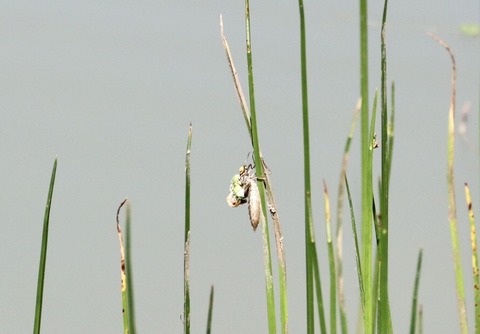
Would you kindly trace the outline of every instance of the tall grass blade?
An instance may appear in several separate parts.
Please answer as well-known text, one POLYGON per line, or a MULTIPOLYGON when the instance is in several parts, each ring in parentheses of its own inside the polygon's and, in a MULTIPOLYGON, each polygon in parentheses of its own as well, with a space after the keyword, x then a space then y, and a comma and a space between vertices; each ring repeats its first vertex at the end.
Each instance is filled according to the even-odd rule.
POLYGON ((472 252, 472 265, 474 293, 474 302, 475 324, 475 333, 478 334, 480 333, 480 289, 479 291, 480 284, 477 243, 476 231, 474 215, 472 206, 471 195, 469 187, 467 183, 465 183, 465 196, 467 204, 469 220, 470 224, 470 236, 472 252))
MULTIPOLYGON (((286 262, 283 244, 283 239, 278 212, 276 208, 275 200, 268 172, 264 174, 266 191, 268 201, 269 209, 273 222, 277 250, 279 270, 279 283, 280 305, 280 309, 282 332, 284 334, 288 334, 288 306, 286 274, 286 262)), ((263 170, 267 170, 262 157, 263 170)))
POLYGON ((448 117, 447 171, 447 182, 449 202, 449 219, 455 274, 456 280, 457 302, 461 332, 466 334, 468 331, 465 300, 465 292, 458 235, 455 193, 454 172, 454 159, 455 127, 456 83, 456 65, 455 58, 451 49, 444 41, 434 34, 428 33, 432 38, 447 50, 451 59, 452 67, 451 92, 451 96, 448 117))
POLYGON ((373 297, 377 302, 373 304, 373 314, 376 315, 377 326, 377 330, 378 328, 379 317, 379 313, 377 312, 378 308, 378 303, 379 283, 379 268, 381 264, 380 263, 378 259, 379 255, 378 246, 375 254, 376 255, 374 264, 373 287, 373 297))
POLYGON ((126 203, 126 214, 125 247, 125 263, 126 277, 129 277, 126 281, 127 296, 129 317, 129 334, 136 334, 135 315, 134 300, 133 277, 131 249, 131 208, 130 203, 128 200, 126 203))
MULTIPOLYGON (((372 198, 372 204, 373 202, 372 208, 373 218, 375 231, 376 249, 376 255, 374 265, 373 296, 374 300, 378 301, 379 296, 380 284, 380 269, 382 264, 380 261, 381 246, 380 243, 381 224, 379 218, 379 216, 376 209, 375 198, 372 198)), ((377 317, 377 327, 380 321, 380 315, 378 312, 379 302, 373 304, 374 306, 373 312, 377 317)), ((384 333, 386 334, 392 332, 388 331, 384 333)), ((371 117, 374 118, 374 116, 371 117)))
MULTIPOLYGON (((265 275, 265 279, 267 303, 268 325, 270 334, 276 333, 276 314, 274 296, 274 292, 270 246, 268 227, 266 220, 266 207, 265 187, 263 182, 258 182, 258 188, 260 193, 260 197, 262 205, 262 216, 263 216, 262 233, 265 275)), ((263 169, 263 160, 260 154, 260 148, 257 128, 253 69, 253 63, 250 27, 250 9, 249 0, 245 0, 245 7, 246 41, 249 91, 252 143, 254 151, 255 161, 260 162, 255 164, 256 175, 262 177, 266 173, 263 169)))
POLYGON ((48 195, 47 194, 47 199, 44 217, 41 249, 38 274, 37 289, 34 323, 33 334, 40 334, 41 320, 43 300, 43 295, 45 275, 46 261, 48 240, 49 226, 50 212, 54 188, 57 165, 57 157, 54 161, 51 177, 48 195))
MULTIPOLYGON (((379 224, 377 218, 375 203, 372 189, 370 192, 372 194, 371 205, 371 216, 373 219, 373 225, 375 233, 375 243, 377 254, 375 258, 372 285, 371 296, 369 296, 374 302, 370 304, 372 308, 371 312, 373 315, 377 315, 377 322, 378 320, 377 305, 379 285, 379 269, 380 265, 378 257, 381 251, 379 247, 379 237, 380 239, 379 224)), ((370 119, 369 136, 370 140, 369 149, 369 165, 372 169, 373 150, 379 147, 378 146, 375 130, 376 115, 378 96, 378 91, 375 92, 372 110, 372 115, 370 119)), ((373 248, 372 238, 370 236, 370 242, 372 243, 370 248, 373 248)), ((370 171, 370 178, 372 174, 370 171)), ((388 334, 386 332, 381 334, 388 334)), ((373 325, 375 327, 375 321, 373 325)))
POLYGON ((207 328, 206 332, 207 334, 211 334, 212 321, 213 311, 214 293, 214 289, 213 284, 211 287, 209 301, 208 313, 207 324, 207 328))
POLYGON ((268 207, 273 223, 278 259, 279 281, 280 308, 281 328, 283 334, 288 334, 288 306, 286 274, 286 262, 283 244, 283 239, 279 217, 272 188, 268 170, 262 156, 261 156, 264 173, 264 181, 268 204, 268 207))
POLYGON ((423 255, 423 251, 424 250, 420 249, 418 256, 414 287, 412 302, 411 316, 410 327, 410 334, 415 334, 417 329, 415 327, 419 319, 416 318, 419 311, 417 307, 418 299, 418 294, 421 268, 423 255))
POLYGON ((323 299, 321 279, 318 258, 316 248, 315 239, 312 242, 313 245, 312 250, 312 268, 315 287, 316 295, 315 293, 320 327, 320 331, 322 334, 327 333, 325 317, 325 309, 323 299))
POLYGON ((131 329, 130 322, 130 313, 128 296, 127 281, 126 262, 125 255, 125 251, 122 231, 120 226, 119 217, 120 211, 127 201, 125 198, 120 204, 117 210, 116 218, 117 234, 119 241, 121 260, 121 282, 122 304, 122 309, 124 329, 124 334, 129 334, 131 329))
POLYGON ((335 257, 332 239, 331 226, 330 203, 327 185, 324 179, 323 183, 324 187, 325 215, 327 236, 328 257, 329 261, 330 277, 330 332, 328 333, 335 334, 337 331, 336 321, 337 313, 337 308, 336 304, 337 296, 337 287, 336 285, 337 281, 335 263, 335 257))
POLYGON ((357 271, 359 284, 361 305, 362 309, 362 313, 364 313, 365 301, 365 292, 362 271, 362 267, 360 249, 359 245, 358 238, 356 223, 350 190, 347 176, 345 174, 345 183, 347 192, 347 196, 351 215, 351 222, 354 242, 355 250, 355 258, 357 267, 357 271))
POLYGON ((301 76, 302 98, 303 132, 304 164, 304 174, 305 230, 306 274, 306 293, 307 331, 308 334, 314 333, 314 302, 313 259, 314 248, 313 237, 313 227, 311 201, 310 161, 309 138, 309 125, 308 102, 307 68, 306 49, 305 15, 304 12, 303 0, 299 0, 300 34, 301 76))
POLYGON ((184 312, 183 316, 184 328, 184 333, 189 334, 190 332, 190 258, 190 162, 192 138, 192 123, 190 123, 188 134, 187 145, 186 150, 185 173, 185 210, 184 243, 184 312))
POLYGON ((365 333, 374 333, 375 317, 373 312, 376 301, 374 300, 372 263, 373 259, 372 234, 372 214, 371 210, 372 206, 372 156, 370 148, 372 139, 369 135, 369 125, 368 70, 368 21, 367 0, 360 0, 360 87, 362 100, 361 123, 361 159, 362 189, 361 193, 362 201, 362 250, 361 254, 362 258, 363 280, 365 291, 364 308, 363 306, 364 329, 365 333))
POLYGON ((378 328, 381 333, 390 333, 392 328, 391 316, 389 304, 388 282, 389 254, 389 193, 390 161, 392 154, 390 147, 390 136, 387 103, 387 71, 386 38, 386 22, 387 16, 388 0, 384 0, 384 5, 382 21, 381 38, 381 173, 380 210, 381 214, 380 225, 380 260, 379 294, 378 317, 379 321, 378 328))
MULTIPOLYGON (((286 273, 286 263, 283 245, 283 240, 278 212, 276 206, 268 170, 264 161, 258 142, 258 134, 254 140, 252 129, 252 122, 249 109, 245 99, 229 47, 228 42, 224 34, 222 15, 220 17, 221 38, 224 47, 234 83, 235 90, 242 110, 254 152, 254 157, 255 161, 261 161, 261 164, 256 163, 256 174, 261 176, 257 179, 263 181, 268 199, 268 208, 272 217, 277 249, 279 269, 279 278, 280 306, 282 333, 288 333, 288 307, 287 296, 286 273)), ((266 265, 270 262, 270 246, 268 230, 268 224, 262 230, 264 246, 266 279, 271 281, 271 266, 266 265)), ((264 219, 266 216, 266 207, 265 202, 262 202, 263 214, 264 219)), ((251 50, 250 38, 247 35, 247 50, 251 50)), ((261 197, 263 192, 263 185, 259 183, 258 186, 261 197)), ((248 27, 247 31, 249 32, 249 16, 247 22, 248 27)), ((267 308, 269 298, 267 289, 267 308)), ((245 13, 249 13, 249 8, 245 13)), ((248 87, 253 87, 253 83, 248 87)), ((252 69, 251 65, 247 68, 252 69)), ((265 219, 261 220, 266 223, 265 219)), ((256 128, 256 120, 255 122, 255 130, 256 128)))
POLYGON ((337 262, 337 275, 338 297, 340 313, 340 319, 342 334, 348 334, 348 328, 345 304, 345 299, 343 285, 343 226, 342 222, 343 216, 343 206, 345 183, 345 177, 348 163, 351 144, 360 113, 361 103, 361 99, 358 99, 350 129, 345 145, 343 154, 342 163, 338 186, 336 230, 337 262))

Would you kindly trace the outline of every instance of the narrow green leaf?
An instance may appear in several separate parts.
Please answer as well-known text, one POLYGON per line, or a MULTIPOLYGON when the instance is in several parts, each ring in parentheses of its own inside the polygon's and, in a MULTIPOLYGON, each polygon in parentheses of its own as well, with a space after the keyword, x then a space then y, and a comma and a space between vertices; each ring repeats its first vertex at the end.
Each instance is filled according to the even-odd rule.
POLYGON ((414 287, 412 302, 411 316, 410 329, 410 334, 415 334, 417 329, 416 330, 417 318, 416 320, 418 309, 417 311, 418 295, 419 285, 421 269, 423 255, 423 251, 421 248, 418 255, 416 273, 414 287))
POLYGON ((324 180, 324 190, 325 212, 325 216, 327 237, 328 257, 329 261, 330 281, 330 333, 335 334, 337 331, 336 321, 337 313, 337 308, 336 304, 337 296, 337 287, 336 285, 337 281, 335 263, 335 257, 331 232, 331 222, 330 207, 330 203, 327 186, 326 182, 324 180))
POLYGON ((306 279, 306 300, 307 304, 306 308, 307 318, 307 333, 310 334, 314 333, 314 295, 313 264, 314 244, 312 241, 313 235, 313 227, 311 201, 310 161, 309 138, 309 125, 308 102, 307 68, 306 47, 305 18, 303 0, 299 0, 300 34, 300 46, 301 76, 302 98, 303 132, 304 164, 304 179, 305 225, 306 279))
POLYGON ((362 100, 361 123, 361 157, 362 161, 361 165, 362 181, 361 193, 362 203, 362 250, 361 254, 362 258, 363 280, 365 291, 363 312, 364 324, 364 333, 373 333, 375 324, 375 316, 373 312, 376 300, 374 300, 372 263, 373 264, 372 230, 373 226, 372 221, 372 160, 372 156, 370 148, 372 141, 369 130, 369 104, 368 91, 369 87, 368 82, 368 19, 367 0, 360 0, 360 87, 362 100))
POLYGON ((53 169, 52 170, 50 183, 45 210, 43 228, 41 249, 40 256, 38 276, 36 301, 34 323, 33 334, 40 334, 41 320, 43 300, 43 294, 45 277, 46 261, 48 240, 49 226, 50 213, 54 188, 57 165, 57 157, 54 161, 53 169))
POLYGON ((319 320, 320 328, 320 332, 323 334, 327 333, 325 317, 325 309, 323 299, 322 289, 321 278, 317 253, 315 241, 312 241, 312 265, 311 263, 312 268, 314 281, 315 285, 317 308, 319 320))
POLYGON ((345 144, 342 162, 342 168, 340 174, 338 185, 336 232, 337 260, 337 276, 338 294, 340 313, 340 317, 342 332, 342 334, 347 334, 348 330, 343 283, 343 226, 342 222, 343 214, 343 207, 345 184, 345 177, 348 163, 351 144, 356 126, 359 118, 361 106, 361 99, 358 99, 349 133, 345 144))
MULTIPOLYGON (((252 140, 252 144, 254 151, 255 161, 256 175, 262 177, 266 173, 263 169, 263 160, 260 154, 261 151, 259 143, 256 116, 256 112, 253 69, 253 64, 250 23, 250 9, 249 0, 245 0, 245 7, 246 41, 246 49, 248 76, 250 107, 250 117, 252 140)), ((266 210, 267 206, 265 194, 265 187, 264 183, 259 181, 257 185, 259 190, 262 207, 262 213, 263 217, 262 228, 263 252, 264 259, 266 292, 268 321, 269 333, 272 334, 276 333, 276 313, 274 296, 274 292, 270 243, 268 227, 266 220, 267 215, 266 210)))
POLYGON ((387 103, 387 65, 386 42, 386 22, 387 16, 388 0, 384 0, 384 5, 382 21, 381 38, 381 178, 380 201, 380 211, 381 215, 379 227, 380 231, 379 236, 380 241, 379 254, 379 262, 380 264, 378 316, 379 321, 378 328, 380 333, 392 333, 392 326, 388 292, 389 244, 389 193, 390 161, 392 154, 390 146, 390 136, 387 103))
POLYGON ((360 297, 362 312, 364 312, 365 302, 365 293, 362 269, 361 257, 359 244, 355 217, 353 207, 351 195, 347 176, 345 174, 345 183, 347 192, 347 196, 351 215, 351 222, 354 242, 355 248, 355 257, 357 268, 358 282, 359 280, 360 297))
POLYGON ((132 249, 131 244, 131 208, 130 203, 128 200, 126 203, 126 218, 125 245, 125 257, 126 283, 126 291, 128 304, 129 330, 129 334, 136 334, 135 315, 134 303, 133 274, 133 269, 131 250, 132 249))

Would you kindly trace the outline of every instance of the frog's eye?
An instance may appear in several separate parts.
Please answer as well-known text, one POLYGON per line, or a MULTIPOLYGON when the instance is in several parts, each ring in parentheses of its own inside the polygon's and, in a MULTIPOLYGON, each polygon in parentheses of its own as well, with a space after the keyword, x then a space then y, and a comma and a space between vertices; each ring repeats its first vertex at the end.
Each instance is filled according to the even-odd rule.
POLYGON ((239 169, 239 175, 243 175, 246 171, 246 169, 245 165, 242 165, 239 169))

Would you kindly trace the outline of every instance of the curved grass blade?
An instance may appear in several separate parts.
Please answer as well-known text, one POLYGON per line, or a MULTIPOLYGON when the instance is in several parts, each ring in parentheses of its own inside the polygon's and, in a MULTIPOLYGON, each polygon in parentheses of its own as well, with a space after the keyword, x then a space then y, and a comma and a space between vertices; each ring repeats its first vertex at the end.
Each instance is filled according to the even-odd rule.
POLYGON ((37 290, 35 312, 33 334, 40 334, 41 320, 43 300, 43 295, 45 275, 46 262, 48 239, 49 226, 50 212, 54 188, 57 165, 57 157, 54 161, 53 169, 52 170, 50 183, 45 210, 43 227, 40 259, 37 286, 37 290))
POLYGON ((220 30, 222 42, 226 53, 227 59, 231 72, 234 84, 236 94, 239 101, 247 128, 250 138, 252 139, 251 127, 250 118, 250 113, 248 109, 247 104, 241 85, 240 81, 238 77, 238 73, 236 69, 233 61, 233 57, 230 50, 228 42, 224 34, 224 30, 223 21, 222 15, 220 15, 220 30))
POLYGON ((454 154, 455 132, 456 85, 456 65, 455 58, 451 49, 442 39, 431 33, 427 34, 447 50, 449 54, 452 65, 451 96, 448 117, 448 133, 447 156, 447 180, 449 203, 449 218, 451 239, 454 264, 454 268, 456 279, 457 303, 461 332, 465 334, 468 333, 468 329, 466 313, 465 296, 465 292, 459 242, 457 227, 457 220, 454 177, 454 154))
POLYGON ((121 209, 127 201, 125 198, 120 204, 117 210, 116 219, 117 231, 117 235, 119 240, 121 260, 121 282, 122 304, 122 309, 124 329, 124 334, 128 334, 131 333, 130 314, 130 305, 128 295, 127 281, 127 277, 125 251, 122 232, 120 225, 119 218, 119 214, 121 209))
POLYGON ((415 325, 417 324, 417 320, 416 318, 418 310, 417 309, 418 295, 420 276, 422 261, 423 255, 423 251, 421 248, 418 255, 416 273, 415 279, 413 296, 412 301, 411 320, 410 325, 410 334, 415 334, 416 330, 415 325))

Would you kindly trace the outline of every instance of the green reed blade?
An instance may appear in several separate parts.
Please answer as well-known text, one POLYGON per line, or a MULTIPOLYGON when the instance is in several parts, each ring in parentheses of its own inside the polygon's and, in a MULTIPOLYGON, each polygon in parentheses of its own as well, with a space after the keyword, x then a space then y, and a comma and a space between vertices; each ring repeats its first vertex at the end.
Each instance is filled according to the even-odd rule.
POLYGON ((37 289, 34 323, 33 334, 40 334, 43 297, 45 276, 46 262, 48 239, 49 227, 50 213, 54 188, 57 165, 57 157, 54 161, 53 169, 52 170, 50 183, 45 210, 43 228, 41 249, 38 274, 37 289))

